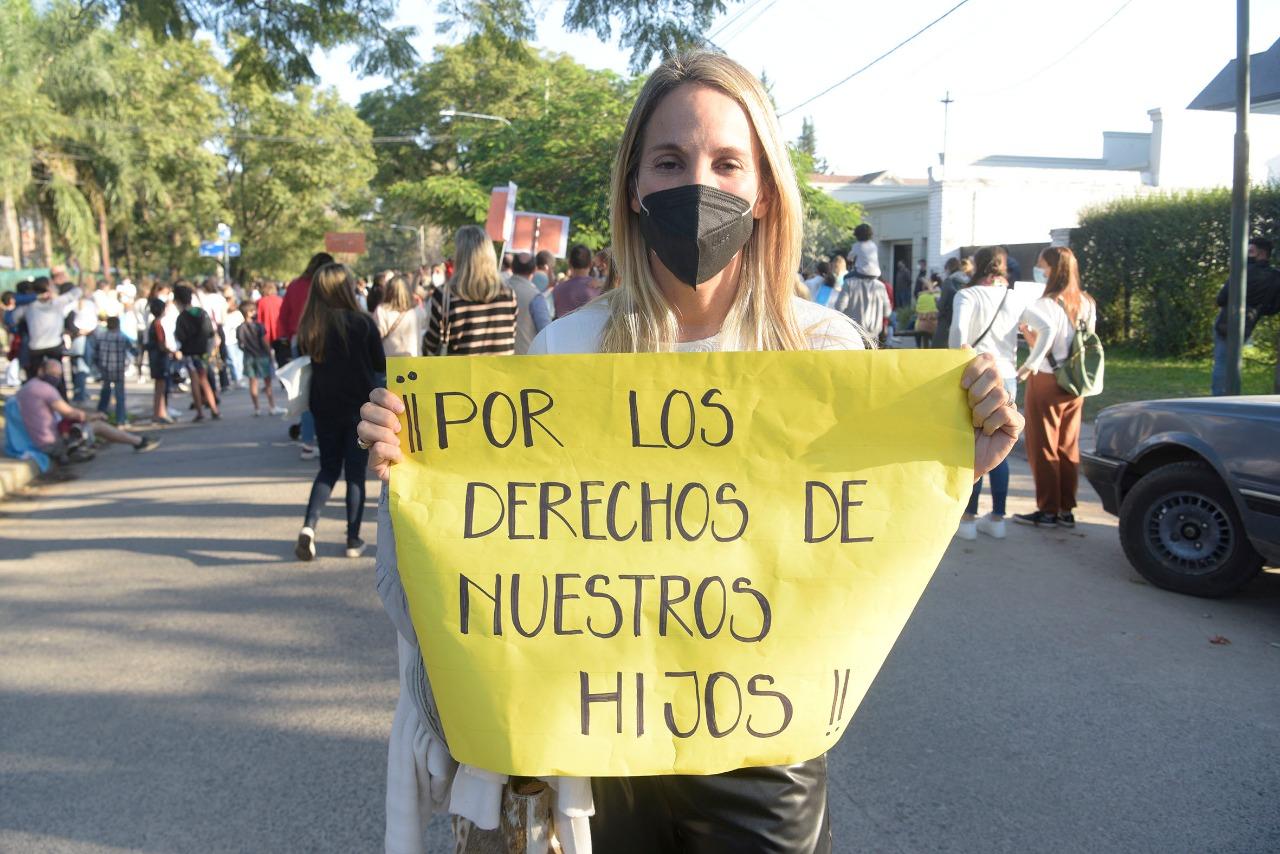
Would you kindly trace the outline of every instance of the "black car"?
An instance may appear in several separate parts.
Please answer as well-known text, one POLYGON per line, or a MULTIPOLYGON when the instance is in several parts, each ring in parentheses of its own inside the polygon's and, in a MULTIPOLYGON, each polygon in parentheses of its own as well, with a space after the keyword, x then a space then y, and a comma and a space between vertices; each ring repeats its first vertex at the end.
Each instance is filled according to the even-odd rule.
POLYGON ((1095 452, 1081 454, 1083 472, 1101 498, 1105 510, 1119 517, 1120 540, 1130 562, 1146 579, 1163 588, 1199 596, 1223 596, 1238 590, 1265 565, 1280 565, 1280 396, 1175 399, 1121 404, 1102 410, 1095 423, 1095 452))

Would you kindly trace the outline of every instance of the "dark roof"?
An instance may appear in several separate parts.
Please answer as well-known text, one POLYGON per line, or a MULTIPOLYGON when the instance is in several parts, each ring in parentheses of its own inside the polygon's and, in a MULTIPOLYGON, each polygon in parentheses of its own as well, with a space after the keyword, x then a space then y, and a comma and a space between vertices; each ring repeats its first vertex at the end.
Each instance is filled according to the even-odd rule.
MULTIPOLYGON (((1251 106, 1280 100, 1280 39, 1266 51, 1251 55, 1250 68, 1250 94, 1251 106)), ((1236 105, 1236 60, 1232 59, 1189 105, 1187 109, 1206 110, 1234 110, 1236 105)))

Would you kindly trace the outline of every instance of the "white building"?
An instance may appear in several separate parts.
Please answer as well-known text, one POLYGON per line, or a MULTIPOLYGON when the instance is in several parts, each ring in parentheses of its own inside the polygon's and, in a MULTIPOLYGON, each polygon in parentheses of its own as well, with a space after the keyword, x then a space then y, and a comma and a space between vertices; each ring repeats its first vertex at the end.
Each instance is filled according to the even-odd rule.
MULTIPOLYGON (((861 204, 875 232, 882 268, 888 277, 899 259, 914 269, 915 260, 925 257, 931 269, 941 269, 944 259, 983 245, 1006 245, 1021 263, 1026 277, 1040 249, 1052 242, 1064 244, 1085 209, 1120 198, 1183 189, 1231 186, 1234 116, 1227 113, 1151 109, 1151 131, 1142 133, 1104 132, 1100 158, 989 155, 977 157, 952 150, 948 153, 949 165, 930 168, 928 179, 901 179, 884 172, 858 176, 810 175, 811 183, 838 199, 861 204)), ((1255 116, 1251 122, 1251 172, 1254 182, 1280 181, 1280 116, 1255 116)))

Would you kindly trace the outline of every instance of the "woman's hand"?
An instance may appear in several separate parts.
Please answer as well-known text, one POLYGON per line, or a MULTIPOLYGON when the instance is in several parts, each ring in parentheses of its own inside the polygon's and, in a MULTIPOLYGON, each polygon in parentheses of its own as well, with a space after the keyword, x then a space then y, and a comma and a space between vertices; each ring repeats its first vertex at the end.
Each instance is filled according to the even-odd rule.
POLYGON ((400 397, 384 388, 375 388, 370 395, 370 400, 361 407, 360 413, 362 419, 357 426, 357 435, 369 448, 369 466, 384 483, 389 480, 391 465, 400 461, 402 457, 398 435, 401 429, 398 417, 406 409, 400 397))
POLYGON ((990 354, 981 354, 971 360, 962 377, 962 387, 967 390, 975 438, 974 472, 976 481, 1006 458, 1014 446, 1024 426, 1024 420, 1006 391, 995 360, 990 354))

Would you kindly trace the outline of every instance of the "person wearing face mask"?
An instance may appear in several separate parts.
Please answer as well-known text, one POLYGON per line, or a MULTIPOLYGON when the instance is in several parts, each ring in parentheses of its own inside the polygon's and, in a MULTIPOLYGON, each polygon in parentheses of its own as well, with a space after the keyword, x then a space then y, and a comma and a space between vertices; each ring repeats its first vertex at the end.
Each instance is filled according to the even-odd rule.
POLYGON ((1075 331, 1082 322, 1091 333, 1096 326, 1097 310, 1093 299, 1082 291, 1076 258, 1068 247, 1049 247, 1038 258, 1036 270, 1046 282, 1045 293, 1026 308, 1022 317, 1022 329, 1032 351, 1017 374, 1019 381, 1025 381, 1026 450, 1035 483, 1037 511, 1014 515, 1014 522, 1035 527, 1074 527, 1079 461, 1079 438, 1084 398, 1068 394, 1058 385, 1053 366, 1067 361, 1075 331))
MULTIPOLYGON (((1280 272, 1271 266, 1272 242, 1264 238, 1256 237, 1249 241, 1246 272, 1245 311, 1245 328, 1242 342, 1248 342, 1256 325, 1262 318, 1280 313, 1280 272)), ((1214 326, 1213 364, 1211 378, 1211 391, 1214 396, 1227 395, 1227 317, 1228 285, 1224 284, 1216 296, 1216 305, 1220 307, 1214 326)))
MULTIPOLYGON (((611 230, 618 288, 542 329, 530 349, 530 355, 739 350, 850 350, 866 348, 866 335, 841 314, 792 295, 801 250, 802 206, 785 142, 766 91, 749 71, 722 54, 698 50, 667 59, 647 80, 630 115, 616 159, 610 194, 611 230)), ((831 851, 825 755, 788 765, 745 768, 723 774, 582 779, 561 777, 552 781, 554 822, 561 849, 571 854, 594 850, 615 854, 718 851, 806 854, 831 851)), ((395 557, 395 538, 384 488, 380 509, 377 573, 380 594, 399 635, 401 694, 389 753, 386 850, 420 853, 423 804, 447 802, 457 827, 492 828, 498 819, 507 777, 451 762, 416 644, 395 557)), ((1005 458, 1021 431, 1021 418, 1009 405, 993 359, 979 355, 965 372, 970 404, 975 408, 975 472, 980 475, 1005 458)), ((361 445, 369 447, 371 468, 383 479, 401 456, 398 417, 404 402, 388 390, 374 390, 357 427, 361 445)))

